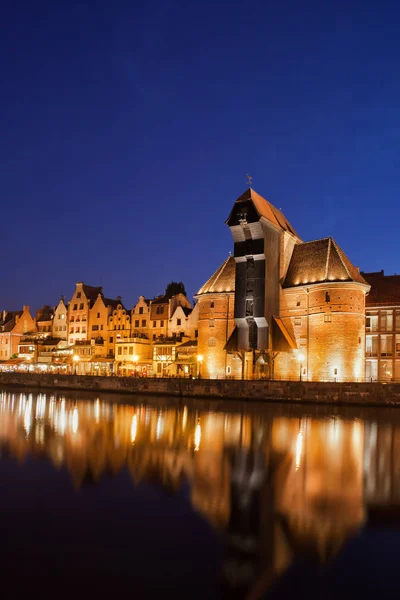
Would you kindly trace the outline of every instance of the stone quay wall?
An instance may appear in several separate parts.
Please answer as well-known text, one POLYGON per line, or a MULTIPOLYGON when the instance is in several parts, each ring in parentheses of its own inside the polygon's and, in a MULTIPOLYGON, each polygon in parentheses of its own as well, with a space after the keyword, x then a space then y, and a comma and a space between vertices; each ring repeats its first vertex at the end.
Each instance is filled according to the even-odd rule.
POLYGON ((146 395, 167 396, 179 398, 206 398, 210 399, 267 402, 280 402, 312 404, 328 404, 378 406, 400 406, 400 384, 368 383, 310 382, 276 381, 248 381, 229 380, 138 378, 130 377, 106 377, 63 375, 8 373, 0 373, 0 388, 17 387, 27 387, 39 390, 44 389, 107 392, 142 396, 146 395))

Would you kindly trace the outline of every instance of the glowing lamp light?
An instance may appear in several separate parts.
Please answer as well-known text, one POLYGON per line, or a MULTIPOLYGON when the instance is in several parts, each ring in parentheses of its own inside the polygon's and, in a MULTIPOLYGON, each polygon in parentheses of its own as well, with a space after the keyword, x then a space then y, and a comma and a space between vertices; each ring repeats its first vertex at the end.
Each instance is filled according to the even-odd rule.
POLYGON ((133 362, 136 363, 138 362, 139 358, 139 356, 135 354, 134 356, 133 354, 133 362))
POLYGON ((76 363, 80 361, 80 357, 78 355, 74 354, 73 357, 73 361, 76 363))

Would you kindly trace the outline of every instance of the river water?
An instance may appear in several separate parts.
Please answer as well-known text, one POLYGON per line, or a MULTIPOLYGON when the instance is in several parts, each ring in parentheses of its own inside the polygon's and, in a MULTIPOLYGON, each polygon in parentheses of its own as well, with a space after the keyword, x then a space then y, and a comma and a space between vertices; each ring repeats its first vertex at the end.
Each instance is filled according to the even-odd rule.
POLYGON ((0 393, 0 551, 3 598, 21 598, 35 590, 42 597, 98 597, 118 593, 138 598, 292 598, 307 590, 307 597, 343 598, 343 590, 357 590, 357 597, 391 594, 396 577, 399 543, 397 518, 400 505, 400 409, 365 410, 269 405, 223 405, 204 402, 76 393, 39 393, 13 389, 0 393))

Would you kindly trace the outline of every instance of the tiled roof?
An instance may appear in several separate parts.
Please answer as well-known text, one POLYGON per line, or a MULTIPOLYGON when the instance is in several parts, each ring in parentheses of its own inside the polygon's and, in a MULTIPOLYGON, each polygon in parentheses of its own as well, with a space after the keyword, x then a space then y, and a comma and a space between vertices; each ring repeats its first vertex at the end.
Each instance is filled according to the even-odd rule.
POLYGON ((199 290, 196 295, 201 295, 209 293, 226 293, 235 291, 235 272, 236 266, 234 256, 229 256, 205 284, 199 290))
POLYGON ((105 305, 105 306, 109 306, 113 308, 114 310, 119 304, 123 307, 122 308, 126 310, 123 304, 121 299, 111 299, 103 297, 103 301, 105 305))
POLYGON ((179 345, 178 350, 180 351, 181 349, 197 347, 198 343, 198 340, 189 340, 179 345))
POLYGON ((163 295, 161 296, 155 297, 152 301, 151 299, 152 304, 167 304, 169 303, 169 299, 165 296, 163 295))
POLYGON ((295 245, 289 266, 283 285, 284 288, 299 286, 309 284, 325 282, 352 281, 367 285, 367 283, 358 270, 350 261, 341 249, 331 237, 295 245))
POLYGON ((235 202, 235 204, 245 202, 251 199, 258 214, 258 215, 263 217, 281 229, 289 232, 298 237, 299 237, 297 233, 283 214, 282 212, 275 207, 268 201, 251 188, 248 188, 235 202))
POLYGON ((3 332, 10 332, 14 328, 16 321, 16 316, 22 316, 23 312, 24 311, 8 311, 5 317, 5 319, 0 321, 0 331, 3 332))
POLYGON ((98 295, 102 293, 102 286, 95 287, 84 284, 83 283, 82 288, 88 300, 94 300, 96 299, 98 295))
POLYGON ((48 313, 42 315, 35 320, 38 322, 45 322, 52 321, 54 314, 52 313, 48 313))
POLYGON ((371 285, 371 289, 369 293, 366 297, 366 305, 368 306, 391 305, 400 304, 400 275, 395 275, 385 276, 383 271, 376 273, 362 273, 367 282, 371 285))

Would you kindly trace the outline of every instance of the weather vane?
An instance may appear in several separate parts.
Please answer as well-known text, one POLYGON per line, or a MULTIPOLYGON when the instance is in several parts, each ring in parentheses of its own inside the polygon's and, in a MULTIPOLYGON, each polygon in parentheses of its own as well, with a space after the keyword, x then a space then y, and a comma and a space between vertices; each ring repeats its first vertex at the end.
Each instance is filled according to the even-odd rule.
POLYGON ((246 176, 247 182, 246 182, 249 188, 251 188, 252 183, 252 179, 253 179, 251 175, 247 173, 246 176))

